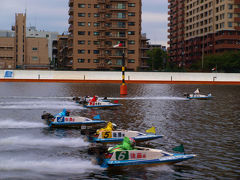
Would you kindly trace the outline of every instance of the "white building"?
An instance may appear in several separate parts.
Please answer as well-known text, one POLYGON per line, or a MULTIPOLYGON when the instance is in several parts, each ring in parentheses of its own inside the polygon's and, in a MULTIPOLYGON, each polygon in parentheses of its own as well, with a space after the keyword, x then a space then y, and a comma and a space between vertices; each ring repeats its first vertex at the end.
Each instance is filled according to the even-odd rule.
POLYGON ((27 28, 26 33, 26 37, 31 38, 31 37, 46 38, 48 39, 48 55, 50 59, 51 62, 53 58, 53 53, 52 55, 53 49, 53 41, 56 40, 57 40, 57 36, 60 34, 57 32, 41 31, 43 30, 38 31, 35 26, 31 26, 27 28))

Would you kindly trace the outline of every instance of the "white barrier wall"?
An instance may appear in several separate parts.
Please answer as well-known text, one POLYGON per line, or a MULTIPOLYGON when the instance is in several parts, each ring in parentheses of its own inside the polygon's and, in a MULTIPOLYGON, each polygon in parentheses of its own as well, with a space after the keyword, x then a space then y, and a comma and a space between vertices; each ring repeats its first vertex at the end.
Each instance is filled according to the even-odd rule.
MULTIPOLYGON (((240 73, 182 73, 160 72, 125 72, 125 80, 159 81, 223 81, 240 82, 240 73)), ((31 70, 13 70, 13 75, 12 79, 60 79, 67 80, 65 79, 76 80, 122 80, 122 73, 118 71, 53 71, 31 70)), ((5 70, 0 70, 0 79, 7 79, 3 76, 5 75, 5 70)))

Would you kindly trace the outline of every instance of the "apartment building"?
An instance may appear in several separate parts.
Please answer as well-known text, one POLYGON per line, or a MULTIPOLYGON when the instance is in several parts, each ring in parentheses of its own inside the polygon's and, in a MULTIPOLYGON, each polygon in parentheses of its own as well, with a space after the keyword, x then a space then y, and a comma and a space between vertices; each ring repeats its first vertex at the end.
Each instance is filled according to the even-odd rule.
POLYGON ((170 46, 169 51, 170 55, 170 59, 174 62, 181 64, 190 64, 195 61, 199 60, 203 60, 206 55, 218 53, 231 50, 240 50, 240 0, 178 0, 169 0, 169 22, 169 42, 170 46))
POLYGON ((122 64, 122 56, 124 52, 126 68, 130 70, 136 70, 144 66, 143 58, 141 58, 141 48, 140 50, 141 42, 141 6, 142 8, 141 0, 69 0, 69 38, 68 43, 69 49, 69 61, 73 62, 72 68, 75 70, 114 70, 120 69, 122 64), (114 48, 113 46, 120 43, 123 46, 114 48))
POLYGON ((0 31, 0 69, 50 69, 50 58, 48 53, 49 43, 48 37, 44 36, 31 34, 29 33, 34 33, 28 28, 26 28, 26 14, 20 13, 15 14, 15 26, 12 27, 12 31, 0 31))

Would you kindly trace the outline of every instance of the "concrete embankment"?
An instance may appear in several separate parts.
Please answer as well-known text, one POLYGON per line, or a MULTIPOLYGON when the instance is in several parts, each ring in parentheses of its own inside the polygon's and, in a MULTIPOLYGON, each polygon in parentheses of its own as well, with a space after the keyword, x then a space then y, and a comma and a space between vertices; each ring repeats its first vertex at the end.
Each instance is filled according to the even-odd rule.
MULTIPOLYGON (((0 70, 0 82, 55 82, 78 83, 121 83, 122 76, 121 72, 113 71, 52 71, 30 70, 14 70, 10 71, 6 70, 0 70)), ((126 72, 125 77, 126 83, 145 83, 158 84, 162 83, 169 84, 229 84, 229 85, 233 84, 240 85, 240 73, 183 73, 161 72, 126 72)))

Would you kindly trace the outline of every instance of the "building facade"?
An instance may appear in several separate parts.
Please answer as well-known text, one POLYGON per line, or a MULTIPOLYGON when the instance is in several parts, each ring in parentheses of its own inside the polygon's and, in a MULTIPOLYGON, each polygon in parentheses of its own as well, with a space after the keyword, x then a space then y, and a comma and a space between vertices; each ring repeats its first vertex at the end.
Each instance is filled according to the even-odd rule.
POLYGON ((174 62, 181 64, 190 64, 198 60, 202 60, 202 67, 203 65, 203 61, 205 56, 211 54, 220 53, 225 51, 234 50, 240 50, 240 0, 169 0, 169 28, 168 32, 170 33, 169 38, 169 51, 170 59, 174 62))
POLYGON ((50 67, 51 56, 48 55, 53 53, 49 53, 49 46, 52 47, 51 44, 53 35, 51 33, 42 31, 35 31, 31 28, 26 28, 26 14, 19 13, 15 15, 15 26, 12 27, 12 31, 0 31, 0 69, 49 69, 50 67))
POLYGON ((69 41, 68 39, 69 47, 69 61, 73 62, 72 68, 75 70, 99 69, 108 70, 120 69, 122 64, 122 55, 125 54, 125 60, 126 68, 130 70, 136 70, 144 65, 141 60, 141 51, 140 47, 141 41, 141 6, 142 8, 141 0, 91 0, 93 1, 85 0, 69 0, 69 41), (122 47, 113 48, 113 46, 120 43, 121 43, 122 47))

